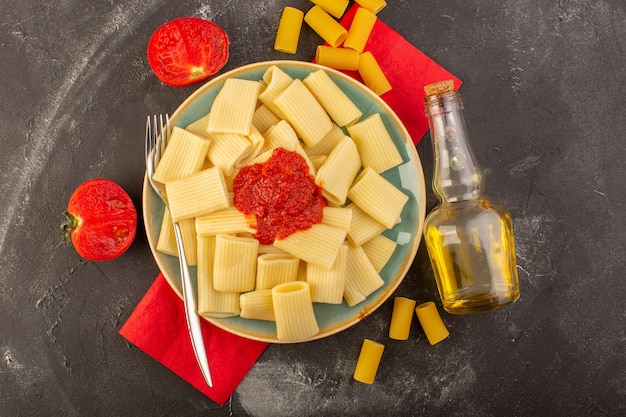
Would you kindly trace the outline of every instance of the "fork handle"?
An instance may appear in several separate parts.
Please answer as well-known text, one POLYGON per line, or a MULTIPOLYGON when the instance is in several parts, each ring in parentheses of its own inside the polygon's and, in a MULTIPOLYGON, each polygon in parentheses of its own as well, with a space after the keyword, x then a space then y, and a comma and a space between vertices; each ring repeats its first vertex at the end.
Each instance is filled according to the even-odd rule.
POLYGON ((196 298, 191 281, 188 265, 185 256, 181 230, 178 222, 173 222, 180 263, 180 269, 182 281, 183 297, 188 328, 194 353, 205 381, 209 387, 213 386, 210 370, 201 327, 201 320, 197 312, 197 305, 196 298))

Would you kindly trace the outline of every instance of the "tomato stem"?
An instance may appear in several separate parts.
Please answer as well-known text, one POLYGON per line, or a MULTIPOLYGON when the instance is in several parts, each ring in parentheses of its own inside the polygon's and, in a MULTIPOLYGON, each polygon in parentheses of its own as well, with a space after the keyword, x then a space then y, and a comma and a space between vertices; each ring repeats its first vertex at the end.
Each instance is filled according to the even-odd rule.
POLYGON ((71 240, 71 235, 72 231, 78 227, 80 223, 80 219, 74 216, 66 211, 64 214, 65 220, 61 223, 62 239, 60 244, 65 243, 69 243, 71 240))

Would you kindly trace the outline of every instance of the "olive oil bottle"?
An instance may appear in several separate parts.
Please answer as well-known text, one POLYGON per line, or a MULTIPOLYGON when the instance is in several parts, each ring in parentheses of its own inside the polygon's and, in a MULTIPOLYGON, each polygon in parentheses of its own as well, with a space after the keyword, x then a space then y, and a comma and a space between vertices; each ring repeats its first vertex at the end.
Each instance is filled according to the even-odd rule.
POLYGON ((463 106, 460 95, 454 88, 451 81, 426 86, 425 111, 429 121, 434 157, 433 189, 440 203, 426 217, 424 228, 424 237, 444 309, 450 313, 465 314, 497 309, 512 303, 520 296, 511 217, 503 205, 484 194, 484 177, 471 149, 463 113, 463 106))

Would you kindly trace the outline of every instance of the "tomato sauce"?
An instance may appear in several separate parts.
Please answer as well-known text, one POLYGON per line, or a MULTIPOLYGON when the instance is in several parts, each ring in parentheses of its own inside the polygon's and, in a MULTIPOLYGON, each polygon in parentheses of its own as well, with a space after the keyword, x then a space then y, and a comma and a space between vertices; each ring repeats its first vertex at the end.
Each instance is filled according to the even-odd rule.
POLYGON ((269 160, 264 163, 251 165, 243 168, 234 179, 234 204, 237 209, 247 215, 254 215, 256 220, 256 238, 262 244, 271 244, 276 239, 282 239, 297 231, 305 230, 322 221, 324 208, 326 204, 321 188, 315 184, 314 178, 309 172, 309 168, 303 157, 295 152, 288 151, 282 148, 278 148, 273 153, 269 160))

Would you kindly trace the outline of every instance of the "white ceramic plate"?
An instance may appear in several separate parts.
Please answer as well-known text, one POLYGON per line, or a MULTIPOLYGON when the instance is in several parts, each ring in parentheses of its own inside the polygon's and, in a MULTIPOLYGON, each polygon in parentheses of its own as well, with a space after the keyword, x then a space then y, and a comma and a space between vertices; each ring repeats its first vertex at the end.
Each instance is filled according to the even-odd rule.
MULTIPOLYGON (((419 157, 408 133, 397 116, 385 102, 359 82, 337 71, 311 63, 296 61, 269 61, 247 65, 227 72, 209 81, 188 97, 171 116, 171 124, 184 128, 207 113, 226 79, 232 77, 254 80, 260 80, 265 71, 272 65, 276 65, 294 78, 304 78, 307 74, 323 68, 363 112, 363 118, 375 113, 380 114, 405 163, 381 174, 410 197, 402 213, 400 223, 383 234, 399 243, 396 250, 380 274, 385 284, 363 302, 350 308, 346 303, 335 305, 315 303, 314 308, 320 331, 311 340, 326 337, 341 331, 355 324, 373 312, 389 298, 404 278, 413 261, 421 239, 426 203, 424 175, 419 157)), ((181 281, 178 258, 157 252, 156 247, 162 220, 164 205, 144 178, 143 199, 143 215, 149 244, 156 262, 170 285, 182 297, 181 281)), ((219 327, 238 335, 252 339, 274 343, 285 343, 276 339, 276 331, 274 322, 234 318, 207 319, 219 327)), ((196 267, 191 267, 192 282, 196 285, 196 267)))

